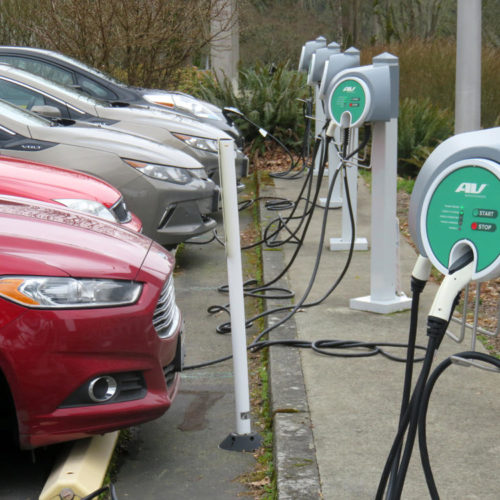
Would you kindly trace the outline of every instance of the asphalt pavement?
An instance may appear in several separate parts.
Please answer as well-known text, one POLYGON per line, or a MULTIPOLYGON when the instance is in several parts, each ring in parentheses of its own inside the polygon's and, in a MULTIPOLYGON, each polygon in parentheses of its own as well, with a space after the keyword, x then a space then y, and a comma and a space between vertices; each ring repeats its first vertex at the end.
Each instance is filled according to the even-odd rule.
MULTIPOLYGON (((236 431, 232 360, 215 365, 183 372, 180 389, 170 409, 161 418, 131 429, 128 442, 119 456, 115 485, 120 500, 214 499, 227 500, 238 498, 248 490, 242 478, 253 470, 255 463, 254 454, 222 450, 218 446, 229 434, 236 431)), ((176 255, 176 268, 174 279, 177 303, 183 314, 185 325, 185 365, 195 365, 231 354, 231 337, 216 333, 216 326, 228 320, 226 313, 209 314, 207 310, 210 305, 224 305, 228 299, 226 294, 219 293, 217 288, 227 282, 225 247, 214 241, 206 245, 183 245, 176 255)), ((252 221, 248 214, 241 214, 240 227, 243 231, 252 221)), ((221 220, 218 229, 223 232, 221 220)))

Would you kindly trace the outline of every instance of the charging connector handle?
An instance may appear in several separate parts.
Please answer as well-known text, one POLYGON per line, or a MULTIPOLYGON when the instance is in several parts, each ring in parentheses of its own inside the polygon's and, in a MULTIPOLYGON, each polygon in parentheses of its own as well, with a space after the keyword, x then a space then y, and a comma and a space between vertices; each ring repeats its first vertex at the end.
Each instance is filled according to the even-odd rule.
POLYGON ((444 279, 436 295, 430 310, 429 317, 438 318, 448 322, 452 312, 455 300, 460 291, 471 281, 475 266, 472 251, 470 254, 466 254, 467 259, 461 262, 462 266, 458 270, 456 265, 452 266, 448 275, 444 279))
POLYGON ((416 262, 412 272, 412 278, 413 278, 422 282, 427 282, 431 273, 432 265, 429 259, 420 255, 419 255, 416 262))

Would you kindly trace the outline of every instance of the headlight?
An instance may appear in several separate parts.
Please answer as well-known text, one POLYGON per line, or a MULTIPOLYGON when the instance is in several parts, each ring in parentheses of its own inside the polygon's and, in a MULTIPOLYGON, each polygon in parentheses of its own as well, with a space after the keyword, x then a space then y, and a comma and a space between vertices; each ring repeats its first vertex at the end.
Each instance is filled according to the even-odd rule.
POLYGON ((218 144, 217 140, 205 138, 183 134, 173 132, 172 134, 186 144, 192 147, 206 151, 218 153, 218 144))
POLYGON ((165 94, 158 93, 154 94, 142 95, 149 102, 173 108, 175 107, 188 112, 200 118, 216 120, 222 119, 210 109, 206 104, 191 96, 182 94, 164 93, 165 94))
POLYGON ((19 277, 5 277, 0 279, 0 295, 24 306, 32 308, 66 309, 71 308, 91 308, 129 305, 137 301, 143 286, 138 282, 118 280, 104 279, 79 279, 67 277, 41 277, 21 276, 19 277))
POLYGON ((191 181, 192 177, 188 169, 186 169, 157 164, 148 163, 132 160, 123 159, 126 163, 140 171, 147 176, 160 180, 181 184, 186 184, 191 181))
POLYGON ((64 205, 69 208, 87 213, 101 218, 113 222, 117 222, 116 218, 110 210, 102 204, 98 202, 93 200, 79 199, 55 199, 55 201, 64 205))

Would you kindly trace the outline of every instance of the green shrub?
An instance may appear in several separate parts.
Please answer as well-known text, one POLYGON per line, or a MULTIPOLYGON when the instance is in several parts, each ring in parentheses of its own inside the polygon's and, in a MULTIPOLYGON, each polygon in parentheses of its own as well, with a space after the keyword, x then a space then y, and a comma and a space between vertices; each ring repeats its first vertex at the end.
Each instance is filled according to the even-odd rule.
POLYGON ((453 134, 453 117, 450 111, 441 109, 433 105, 428 98, 418 100, 411 98, 406 98, 400 104, 400 109, 398 125, 398 172, 401 177, 415 177, 426 158, 439 143, 453 134))
MULTIPOLYGON (((210 73, 205 74, 196 82, 192 91, 196 95, 221 107, 228 106, 236 107, 253 122, 274 135, 289 147, 296 147, 300 144, 304 129, 304 121, 300 99, 305 99, 308 95, 309 90, 306 84, 305 74, 289 69, 288 63, 284 63, 272 68, 258 63, 254 68, 240 69, 239 74, 239 92, 235 92, 230 81, 226 78, 222 81, 218 80, 210 73)), ((262 145, 263 139, 256 128, 241 120, 237 120, 238 124, 247 139, 254 142, 255 147, 262 145)))
MULTIPOLYGON (((361 52, 361 64, 371 64, 373 56, 387 51, 399 57, 400 68, 400 97, 401 101, 406 98, 422 99, 429 98, 433 105, 454 112, 455 102, 456 43, 454 39, 438 39, 424 40, 417 39, 385 45, 381 45, 363 48, 361 52)), ((500 93, 498 89, 500 85, 500 47, 483 47, 482 53, 481 100, 481 124, 485 129, 496 125, 500 111, 500 93)))

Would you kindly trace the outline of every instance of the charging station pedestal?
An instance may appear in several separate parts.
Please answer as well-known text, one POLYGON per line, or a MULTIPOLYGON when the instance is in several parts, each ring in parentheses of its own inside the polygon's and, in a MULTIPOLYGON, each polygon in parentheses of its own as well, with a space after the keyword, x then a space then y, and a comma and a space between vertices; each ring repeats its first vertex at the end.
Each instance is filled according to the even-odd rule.
POLYGON ((328 95, 329 113, 333 123, 342 128, 357 128, 367 122, 372 122, 372 199, 370 295, 351 299, 350 308, 384 314, 408 309, 411 305, 411 299, 398 290, 399 256, 399 235, 396 216, 397 184, 397 119, 399 111, 399 69, 398 58, 385 52, 373 58, 372 65, 343 70, 330 83, 328 95))
POLYGON ((411 307, 411 299, 404 294, 397 294, 398 285, 399 257, 398 253, 399 243, 399 230, 396 217, 397 199, 397 117, 387 121, 373 122, 372 141, 372 163, 371 242, 370 268, 370 295, 351 299, 350 308, 384 314, 405 310, 411 307))
MULTIPOLYGON (((329 103, 327 98, 331 89, 330 85, 337 74, 346 69, 358 67, 360 62, 360 51, 353 46, 342 53, 331 54, 324 65, 319 94, 324 106, 328 111, 329 103)), ((341 236, 337 238, 330 238, 329 242, 330 250, 346 250, 350 248, 352 234, 347 199, 344 195, 341 197, 342 217, 341 236)), ((341 141, 339 127, 335 127, 333 134, 333 144, 330 141, 328 163, 333 167, 328 169, 329 185, 333 182, 336 171, 341 167, 341 161, 336 147, 341 141)), ((351 205, 356 227, 357 207, 357 179, 358 175, 356 162, 358 157, 356 155, 346 171, 347 180, 351 201, 351 205)), ((358 148, 358 131, 355 127, 351 132, 351 139, 348 154, 358 148)), ((366 238, 356 237, 354 244, 354 250, 368 250, 368 242, 366 238)), ((342 192, 344 185, 342 177, 337 177, 333 193, 337 190, 342 192)), ((326 206, 326 198, 320 198, 319 202, 321 206, 326 206)))
MULTIPOLYGON (((352 235, 352 231, 351 224, 347 202, 345 195, 342 204, 341 231, 341 237, 333 237, 329 239, 329 247, 331 251, 349 250, 351 245, 352 235)), ((358 170, 356 165, 348 166, 345 172, 349 189, 350 199, 354 220, 354 225, 356 229, 357 205, 357 186, 358 170)), ((353 249, 356 251, 364 251, 368 250, 368 238, 355 236, 353 249)), ((348 149, 348 155, 358 147, 358 129, 353 129, 351 132, 352 139, 348 149)), ((340 178, 336 180, 339 184, 344 181, 340 178)), ((353 156, 354 164, 357 160, 357 156, 353 156)))

